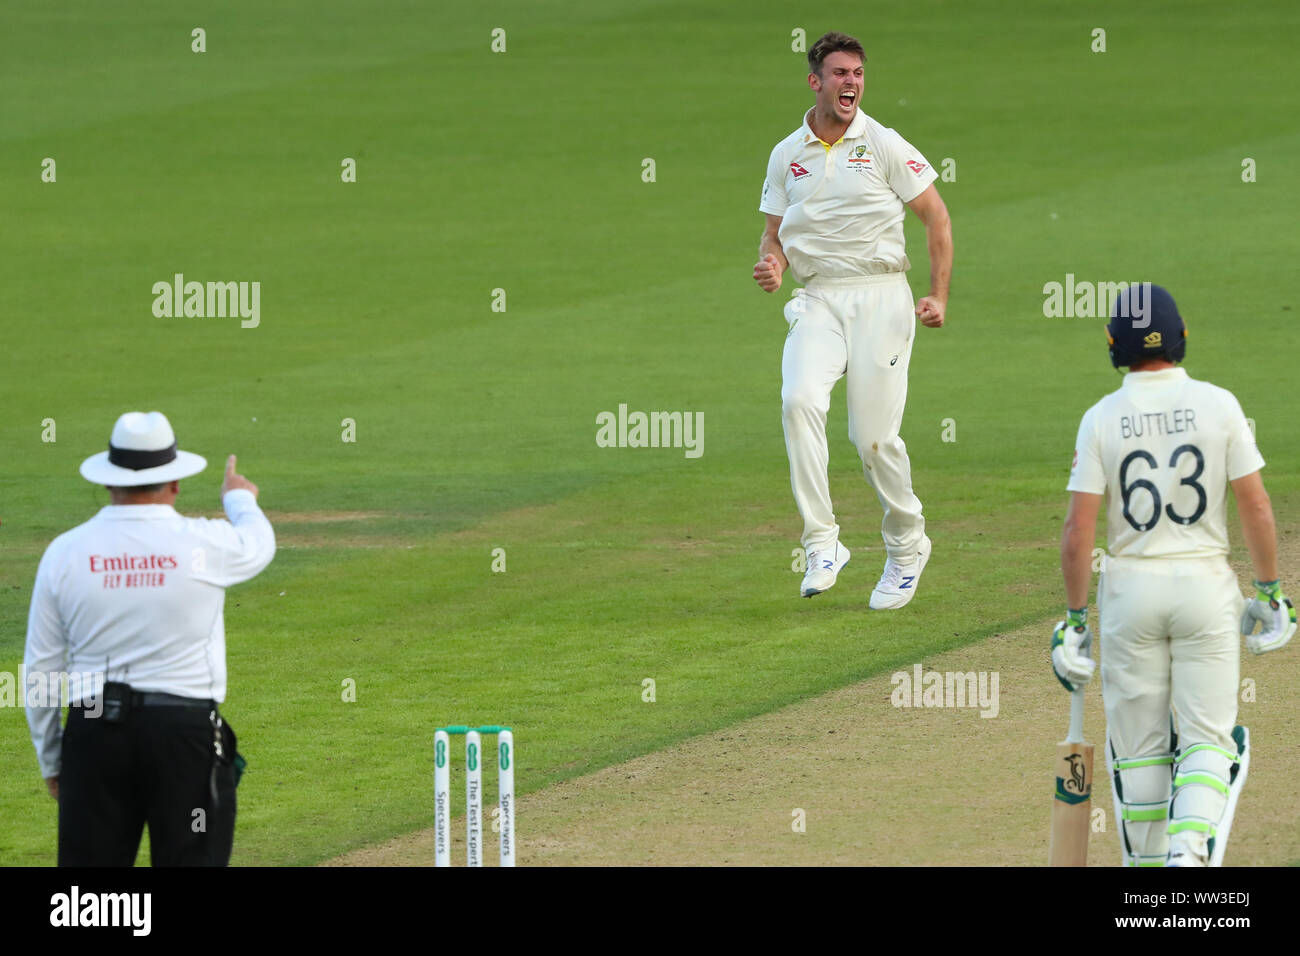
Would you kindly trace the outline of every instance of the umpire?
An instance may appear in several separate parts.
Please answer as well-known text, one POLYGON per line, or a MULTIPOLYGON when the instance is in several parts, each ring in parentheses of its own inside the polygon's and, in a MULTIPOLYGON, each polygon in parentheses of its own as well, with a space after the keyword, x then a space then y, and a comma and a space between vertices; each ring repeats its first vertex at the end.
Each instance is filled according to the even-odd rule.
POLYGON ((81 476, 110 490, 111 502, 87 522, 55 538, 40 561, 32 596, 24 663, 26 686, 58 687, 60 673, 69 675, 68 723, 60 733, 58 700, 28 701, 27 715, 41 773, 58 805, 58 862, 60 866, 132 866, 147 822, 153 866, 227 866, 232 849, 236 811, 235 788, 243 762, 236 752, 234 735, 217 710, 226 693, 224 588, 254 578, 276 553, 273 529, 257 503, 257 486, 235 472, 236 457, 229 457, 220 494, 229 521, 182 517, 173 507, 180 481, 205 469, 205 458, 178 449, 172 427, 161 412, 129 412, 115 422, 108 449, 83 461, 81 476), (95 674, 94 681, 71 679, 95 674))

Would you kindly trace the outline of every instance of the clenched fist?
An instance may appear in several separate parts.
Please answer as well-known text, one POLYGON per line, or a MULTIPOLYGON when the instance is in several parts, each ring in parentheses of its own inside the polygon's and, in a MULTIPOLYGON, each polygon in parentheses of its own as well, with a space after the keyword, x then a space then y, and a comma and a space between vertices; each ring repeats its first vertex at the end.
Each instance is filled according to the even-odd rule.
POLYGON ((754 278, 760 288, 769 293, 774 292, 781 287, 783 270, 779 260, 774 254, 769 253, 757 262, 754 268, 754 278))
POLYGON ((943 300, 933 296, 926 296, 919 300, 916 306, 916 314, 922 325, 935 328, 942 327, 944 323, 946 304, 943 300))

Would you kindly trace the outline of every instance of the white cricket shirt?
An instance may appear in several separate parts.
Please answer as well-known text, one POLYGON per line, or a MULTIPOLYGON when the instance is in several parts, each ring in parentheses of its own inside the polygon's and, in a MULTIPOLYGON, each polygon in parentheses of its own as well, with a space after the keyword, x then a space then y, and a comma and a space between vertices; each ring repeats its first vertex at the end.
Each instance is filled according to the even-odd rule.
MULTIPOLYGON (((106 506, 87 522, 57 537, 46 550, 38 568, 32 596, 24 661, 24 687, 49 685, 50 675, 103 675, 102 680, 128 682, 134 689, 223 702, 227 679, 223 614, 225 587, 248 580, 267 566, 275 554, 274 531, 249 490, 236 488, 222 498, 229 521, 185 517, 163 504, 106 506)), ((61 753, 60 709, 55 699, 36 707, 26 695, 28 720, 43 778, 59 774, 61 753)), ((98 685, 69 681, 70 704, 98 693, 98 685)))
POLYGON ((1260 470, 1265 464, 1237 398, 1229 390, 1189 377, 1182 367, 1125 374, 1121 388, 1102 399, 1085 414, 1079 427, 1068 490, 1097 494, 1109 493, 1108 516, 1109 552, 1114 557, 1182 558, 1227 555, 1226 496, 1229 482, 1260 470))
POLYGON ((859 110, 840 141, 828 146, 809 127, 806 113, 801 127, 776 145, 771 153, 759 209, 765 213, 784 217, 778 235, 795 278, 805 283, 814 277, 853 277, 905 271, 911 268, 904 247, 904 204, 915 199, 938 177, 928 161, 893 129, 885 127, 859 110))

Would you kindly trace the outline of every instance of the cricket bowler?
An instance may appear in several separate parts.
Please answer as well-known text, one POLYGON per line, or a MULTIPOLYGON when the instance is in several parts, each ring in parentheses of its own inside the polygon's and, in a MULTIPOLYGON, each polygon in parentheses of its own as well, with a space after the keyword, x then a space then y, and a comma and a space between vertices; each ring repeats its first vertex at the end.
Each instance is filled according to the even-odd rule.
POLYGON ((832 388, 847 376, 848 431, 883 510, 882 532, 888 559, 870 600, 871 609, 900 609, 912 599, 931 552, 920 501, 912 489, 910 458, 900 434, 916 318, 933 329, 944 324, 953 254, 950 218, 934 184, 937 176, 927 159, 900 135, 859 109, 864 83, 864 50, 858 39, 834 31, 819 38, 808 52, 808 83, 816 98, 799 128, 772 149, 759 208, 767 216, 753 277, 763 291, 777 292, 788 270, 803 286, 784 307, 789 327, 782 360, 783 423, 794 498, 804 524, 801 540, 807 559, 800 595, 809 598, 830 588, 851 555, 841 541, 829 491, 826 422, 832 388), (930 294, 914 304, 905 272, 911 267, 904 248, 905 205, 924 222, 931 265, 930 294))
POLYGON ((1121 387, 1087 410, 1079 427, 1068 489, 1071 496, 1060 549, 1068 612, 1052 636, 1052 666, 1062 684, 1074 691, 1093 677, 1087 604, 1096 521, 1105 494, 1109 545, 1098 584, 1099 629, 1104 648, 1101 677, 1107 727, 1106 749, 1123 864, 1142 866, 1221 866, 1250 759, 1248 729, 1236 726, 1241 634, 1256 655, 1283 647, 1296 631, 1296 613, 1279 582, 1274 515, 1259 471, 1265 465, 1238 400, 1229 391, 1190 377, 1179 365, 1186 352, 1186 327, 1169 292, 1145 282, 1120 293, 1107 329, 1113 365, 1128 368, 1121 387), (1254 571, 1254 597, 1245 605, 1230 564, 1225 499, 1231 486, 1254 571))

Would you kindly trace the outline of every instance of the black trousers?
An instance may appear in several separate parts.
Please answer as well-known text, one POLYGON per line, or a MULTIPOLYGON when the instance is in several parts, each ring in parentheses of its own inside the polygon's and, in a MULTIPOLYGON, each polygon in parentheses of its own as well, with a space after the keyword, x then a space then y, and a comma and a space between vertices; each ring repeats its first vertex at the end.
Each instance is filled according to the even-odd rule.
POLYGON ((63 866, 134 866, 144 825, 149 825, 152 866, 228 866, 233 844, 236 804, 233 733, 226 731, 225 759, 216 759, 210 709, 166 706, 134 707, 120 723, 86 717, 83 707, 69 708, 63 739, 59 792, 58 865, 63 866))

